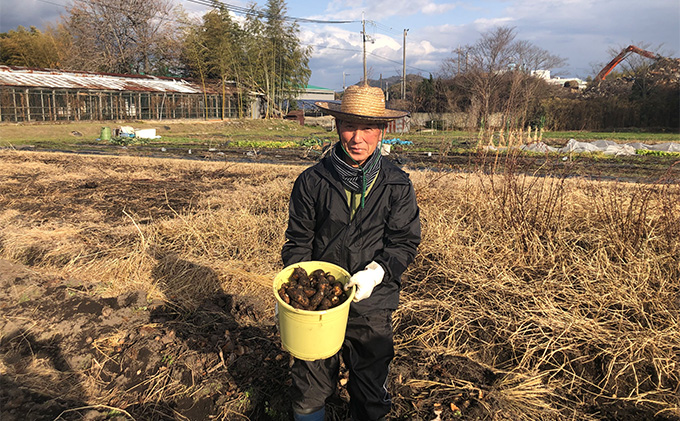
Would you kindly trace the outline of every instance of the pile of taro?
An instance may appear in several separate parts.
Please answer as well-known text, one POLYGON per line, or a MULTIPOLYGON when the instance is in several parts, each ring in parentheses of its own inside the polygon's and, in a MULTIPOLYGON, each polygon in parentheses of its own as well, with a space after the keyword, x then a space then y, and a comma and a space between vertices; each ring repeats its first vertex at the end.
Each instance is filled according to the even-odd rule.
POLYGON ((344 292, 342 283, 335 278, 332 274, 325 272, 321 269, 314 270, 309 276, 303 267, 297 267, 293 271, 288 281, 284 283, 278 291, 279 295, 283 301, 295 308, 300 309, 314 311, 326 310, 337 306, 343 303, 347 298, 344 292))

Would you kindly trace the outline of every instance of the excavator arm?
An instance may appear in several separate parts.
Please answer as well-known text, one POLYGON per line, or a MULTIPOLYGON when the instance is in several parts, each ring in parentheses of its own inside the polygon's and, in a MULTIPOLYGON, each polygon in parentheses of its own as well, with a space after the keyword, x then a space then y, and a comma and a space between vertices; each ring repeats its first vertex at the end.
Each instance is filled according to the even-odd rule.
POLYGON ((651 52, 641 49, 633 45, 630 45, 623 50, 602 69, 598 74, 594 80, 597 81, 605 80, 606 76, 623 60, 631 53, 633 52, 648 58, 653 59, 658 59, 659 57, 655 54, 651 52))

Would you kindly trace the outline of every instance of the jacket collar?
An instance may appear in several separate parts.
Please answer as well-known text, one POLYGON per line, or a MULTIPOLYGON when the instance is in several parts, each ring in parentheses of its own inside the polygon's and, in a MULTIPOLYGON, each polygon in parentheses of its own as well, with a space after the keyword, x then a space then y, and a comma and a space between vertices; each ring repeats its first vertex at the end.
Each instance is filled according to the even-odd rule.
MULTIPOLYGON (((402 171, 395 165, 387 159, 383 159, 378 176, 375 181, 373 188, 390 184, 403 185, 408 185, 410 182, 407 174, 402 171)), ((345 188, 342 184, 339 177, 335 172, 330 156, 325 156, 319 163, 312 168, 319 176, 324 178, 341 194, 345 194, 345 188)))
MULTIPOLYGON (((409 177, 388 159, 383 159, 380 171, 374 185, 394 184, 399 185, 409 185, 409 177)), ((323 157, 317 166, 313 166, 319 175, 327 179, 328 181, 342 192, 344 192, 344 188, 337 175, 333 167, 330 156, 323 157)))

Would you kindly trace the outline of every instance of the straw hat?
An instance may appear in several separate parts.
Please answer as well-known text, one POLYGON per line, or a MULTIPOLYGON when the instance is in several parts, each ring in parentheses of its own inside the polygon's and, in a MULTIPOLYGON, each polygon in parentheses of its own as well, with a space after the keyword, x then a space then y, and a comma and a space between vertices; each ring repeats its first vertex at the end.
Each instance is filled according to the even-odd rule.
POLYGON ((322 102, 316 102, 315 105, 340 120, 364 123, 377 123, 388 122, 405 116, 409 114, 407 111, 394 110, 385 108, 385 99, 384 94, 381 88, 365 85, 354 85, 347 88, 344 93, 341 104, 322 102))

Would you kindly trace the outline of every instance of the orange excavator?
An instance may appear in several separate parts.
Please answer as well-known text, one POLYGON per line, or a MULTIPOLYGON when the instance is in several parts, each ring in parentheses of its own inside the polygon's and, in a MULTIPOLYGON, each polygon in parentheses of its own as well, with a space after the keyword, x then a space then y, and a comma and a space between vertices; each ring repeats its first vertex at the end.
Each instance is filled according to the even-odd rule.
POLYGON ((636 53, 643 56, 652 59, 657 60, 661 57, 649 51, 647 51, 639 48, 633 45, 630 45, 624 49, 611 61, 599 72, 595 79, 597 81, 605 80, 606 77, 613 69, 616 66, 623 60, 631 53, 636 53))

